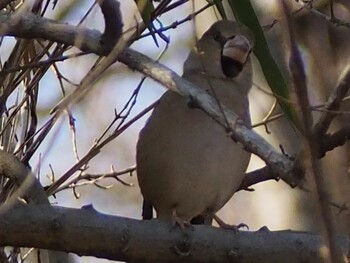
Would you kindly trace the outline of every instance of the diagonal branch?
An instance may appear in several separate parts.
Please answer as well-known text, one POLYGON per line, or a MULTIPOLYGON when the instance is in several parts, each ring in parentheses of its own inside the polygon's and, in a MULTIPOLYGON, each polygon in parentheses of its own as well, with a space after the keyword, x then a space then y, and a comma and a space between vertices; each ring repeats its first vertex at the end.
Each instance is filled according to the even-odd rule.
POLYGON ((342 73, 340 80, 338 84, 332 93, 329 97, 324 107, 325 111, 313 128, 313 133, 317 136, 324 136, 327 131, 333 119, 337 115, 334 111, 339 109, 342 101, 346 95, 350 87, 350 66, 347 66, 342 73))
MULTIPOLYGON (((190 98, 195 101, 198 106, 217 121, 221 125, 227 130, 229 135, 235 140, 240 141, 247 150, 255 154, 264 160, 270 167, 275 174, 293 186, 299 184, 301 171, 299 167, 292 162, 289 158, 279 153, 267 142, 250 128, 244 125, 236 114, 224 106, 219 108, 215 99, 201 89, 181 77, 166 67, 139 53, 129 48, 127 48, 119 54, 119 61, 159 82, 169 89, 179 93, 181 95, 190 98)), ((101 44, 101 33, 95 30, 85 29, 79 27, 75 27, 62 23, 25 13, 16 13, 13 15, 0 17, 0 35, 4 36, 9 35, 26 38, 32 38, 39 37, 45 39, 53 40, 63 44, 74 45, 86 51, 95 53, 99 55, 105 54, 106 50, 101 44)), ((69 104, 64 104, 67 106, 71 105, 71 100, 69 104)))
POLYGON ((135 69, 140 72, 148 76, 162 84, 169 89, 187 98, 191 98, 196 104, 200 108, 214 119, 227 130, 232 139, 240 141, 243 145, 245 149, 255 154, 265 161, 270 166, 272 171, 288 183, 293 186, 297 185, 300 179, 300 171, 298 166, 295 166, 291 160, 282 154, 278 153, 274 148, 259 135, 250 128, 245 125, 239 118, 240 117, 224 105, 219 107, 216 100, 206 92, 190 82, 182 78, 174 72, 159 63, 154 61, 146 56, 131 49, 127 49, 118 56, 120 61, 128 65, 131 69, 135 69))

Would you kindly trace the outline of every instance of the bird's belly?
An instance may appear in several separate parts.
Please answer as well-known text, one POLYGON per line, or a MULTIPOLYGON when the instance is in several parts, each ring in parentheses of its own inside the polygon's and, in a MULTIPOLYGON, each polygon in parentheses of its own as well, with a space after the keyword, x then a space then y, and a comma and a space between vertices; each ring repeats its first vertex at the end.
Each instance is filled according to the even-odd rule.
MULTIPOLYGON (((232 144, 231 150, 227 149, 219 149, 227 153, 227 156, 232 156, 225 160, 231 159, 231 162, 226 162, 219 158, 216 161, 215 166, 213 163, 209 164, 206 161, 207 158, 216 158, 213 156, 202 156, 203 162, 200 168, 194 166, 190 163, 184 163, 187 167, 186 173, 181 173, 173 169, 171 173, 171 181, 163 190, 165 195, 171 195, 165 207, 173 207, 180 218, 190 219, 201 214, 214 214, 230 199, 239 186, 243 178, 250 157, 248 153, 242 151, 233 142, 229 142, 232 144), (235 161, 236 156, 232 152, 234 148, 238 148, 240 154, 239 163, 235 161), (186 186, 183 187, 184 182, 186 186)), ((166 198, 156 198, 156 200, 166 200, 166 198)))
POLYGON ((201 117, 202 121, 197 125, 186 123, 177 123, 177 129, 169 128, 163 131, 152 144, 152 155, 141 150, 147 159, 143 163, 143 167, 138 167, 140 187, 144 196, 154 204, 159 218, 170 218, 174 210, 181 219, 189 220, 198 215, 205 213, 215 213, 228 201, 241 183, 251 155, 244 151, 241 146, 234 142, 225 133, 224 129, 200 111, 198 116, 194 116, 197 120, 201 117), (142 181, 142 174, 147 174, 147 180, 142 181), (151 182, 158 182, 152 186, 151 182))

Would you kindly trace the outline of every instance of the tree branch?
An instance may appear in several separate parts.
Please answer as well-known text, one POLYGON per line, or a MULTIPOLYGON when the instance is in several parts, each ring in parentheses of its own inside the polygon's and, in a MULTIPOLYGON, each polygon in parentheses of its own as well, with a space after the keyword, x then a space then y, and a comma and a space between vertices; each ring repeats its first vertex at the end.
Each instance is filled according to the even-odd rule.
MULTIPOLYGON (((92 256, 114 260, 140 262, 221 262, 231 262, 237 260, 241 262, 266 262, 322 262, 322 248, 324 244, 320 236, 303 232, 285 231, 271 232, 265 228, 255 232, 237 232, 206 226, 195 226, 182 229, 174 227, 170 231, 170 226, 157 220, 151 220, 141 221, 102 214, 96 211, 90 206, 77 209, 36 205, 22 205, 12 209, 0 208, 0 246, 35 247, 75 253, 82 256, 92 256), (18 229, 25 229, 25 231, 18 231, 18 229)), ((349 239, 343 236, 337 238, 337 243, 345 257, 349 252, 349 239)))
MULTIPOLYGON (((127 48, 119 54, 119 60, 130 67, 148 76, 181 95, 190 98, 195 101, 197 105, 225 128, 233 139, 241 142, 246 149, 263 159, 276 175, 284 180, 292 186, 296 186, 300 181, 301 168, 284 155, 279 153, 267 142, 260 136, 242 122, 237 115, 224 106, 219 107, 216 100, 204 91, 181 77, 166 67, 131 49, 127 48)), ((75 27, 62 23, 25 13, 16 13, 13 15, 0 17, 0 36, 9 35, 26 38, 34 38, 38 37, 70 45, 74 45, 86 51, 92 52, 103 56, 107 50, 101 44, 101 33, 95 30, 86 29, 75 27)))
POLYGON ((79 47, 83 51, 92 52, 101 55, 107 55, 118 41, 122 34, 122 28, 123 24, 118 2, 114 0, 100 0, 98 2, 104 15, 105 23, 105 30, 103 34, 97 30, 93 30, 71 25, 66 23, 58 22, 54 20, 48 19, 20 9, 11 14, 0 14, 0 36, 12 36, 29 39, 40 38, 63 44, 79 47))
POLYGON ((325 156, 326 152, 330 151, 337 147, 344 145, 346 141, 350 139, 350 126, 346 125, 337 131, 332 134, 327 134, 323 136, 321 141, 320 142, 320 147, 323 151, 320 151, 320 157, 321 157, 325 156))
POLYGON ((259 169, 246 173, 246 174, 238 190, 245 190, 250 191, 254 190, 249 187, 255 184, 270 180, 273 180, 278 181, 278 177, 276 177, 268 166, 266 166, 259 169))
POLYGON ((43 188, 32 172, 25 166, 13 155, 4 151, 0 150, 0 176, 9 179, 15 186, 19 188, 15 193, 16 197, 13 201, 17 203, 17 197, 24 198, 27 202, 35 204, 43 204, 50 205, 46 194, 43 188))
POLYGON ((188 81, 182 78, 174 72, 159 63, 154 61, 146 56, 131 49, 127 49, 119 55, 119 60, 127 65, 132 69, 139 71, 164 85, 169 89, 174 91, 185 97, 190 98, 205 112, 226 129, 233 140, 241 142, 246 149, 260 157, 271 167, 272 171, 292 186, 296 186, 301 178, 297 176, 299 170, 292 161, 282 154, 278 153, 272 146, 250 128, 243 123, 236 114, 223 105, 219 106, 216 100, 211 97, 207 92, 188 81))
POLYGON ((313 128, 313 133, 317 136, 322 137, 327 131, 332 121, 337 114, 333 111, 337 111, 340 107, 342 101, 346 95, 350 87, 350 66, 347 66, 342 73, 338 84, 329 97, 324 107, 326 109, 320 118, 313 128))
MULTIPOLYGON (((11 154, 4 151, 0 150, 0 177, 8 178, 17 188, 13 195, 7 199, 4 206, 13 208, 15 204, 18 204, 18 197, 25 199, 28 202, 32 204, 39 204, 45 207, 49 208, 50 204, 45 191, 38 180, 30 170, 19 161, 16 157, 11 154)), ((54 251, 47 251, 49 256, 49 262, 52 263, 68 262, 68 254, 60 252, 54 251)), ((25 218, 22 219, 26 220, 25 218)), ((1 240, 1 234, 0 237, 1 240)))

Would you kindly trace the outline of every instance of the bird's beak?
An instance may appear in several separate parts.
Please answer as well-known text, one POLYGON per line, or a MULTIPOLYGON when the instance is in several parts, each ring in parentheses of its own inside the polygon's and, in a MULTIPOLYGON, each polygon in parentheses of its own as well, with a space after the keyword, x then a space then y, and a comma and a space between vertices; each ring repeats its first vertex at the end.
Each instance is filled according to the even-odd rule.
POLYGON ((223 47, 222 54, 223 56, 231 59, 243 65, 245 64, 250 53, 252 48, 249 40, 245 36, 241 35, 236 35, 234 38, 227 40, 223 47))

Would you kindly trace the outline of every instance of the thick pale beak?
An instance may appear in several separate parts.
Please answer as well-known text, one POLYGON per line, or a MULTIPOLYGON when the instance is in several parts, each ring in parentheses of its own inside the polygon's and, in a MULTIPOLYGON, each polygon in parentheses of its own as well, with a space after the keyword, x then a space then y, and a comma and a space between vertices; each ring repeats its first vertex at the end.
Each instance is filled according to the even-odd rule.
POLYGON ((246 63, 248 57, 252 47, 251 46, 250 42, 245 36, 241 35, 238 35, 233 38, 228 40, 225 44, 222 51, 222 56, 233 60, 243 65, 246 63))

